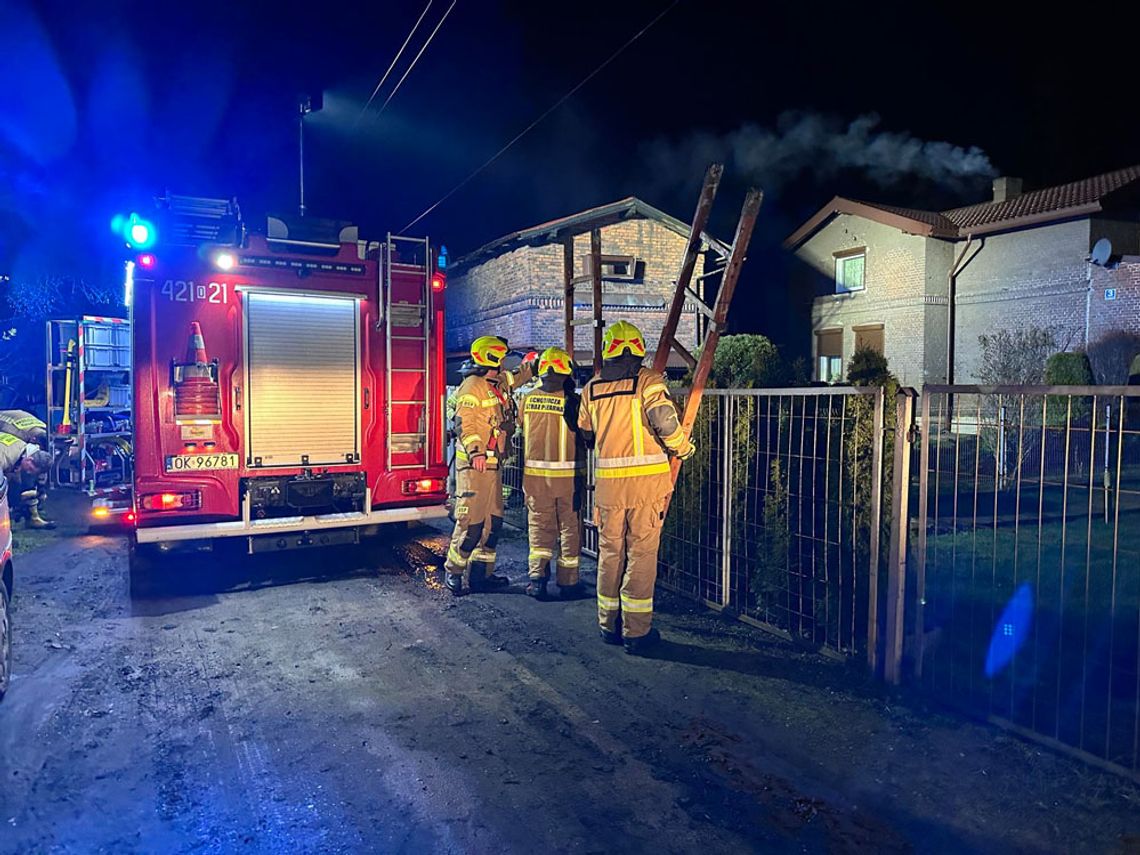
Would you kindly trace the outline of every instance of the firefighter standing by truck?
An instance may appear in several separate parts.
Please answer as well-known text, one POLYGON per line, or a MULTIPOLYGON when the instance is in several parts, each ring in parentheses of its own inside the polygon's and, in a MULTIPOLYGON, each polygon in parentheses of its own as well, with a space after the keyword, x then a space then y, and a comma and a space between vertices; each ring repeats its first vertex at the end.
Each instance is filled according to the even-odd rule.
POLYGON ((687 459, 695 450, 682 429, 662 375, 641 366, 647 350, 641 332, 628 321, 618 321, 604 332, 601 374, 589 382, 583 392, 578 425, 595 452, 595 512, 599 535, 597 570, 597 598, 599 623, 603 640, 611 644, 624 644, 627 653, 638 654, 660 638, 652 623, 658 549, 668 497, 673 491, 669 456, 687 459))
POLYGON ((578 429, 578 409, 580 400, 573 387, 573 363, 569 354, 561 348, 551 346, 540 355, 538 366, 541 387, 523 396, 520 402, 523 432, 523 488, 526 499, 529 545, 527 594, 541 600, 545 599, 555 547, 558 551, 556 580, 561 599, 581 599, 583 588, 579 578, 580 528, 579 514, 584 490, 585 452, 578 429))
POLYGON ((465 574, 472 593, 498 589, 510 585, 506 577, 493 575, 497 542, 503 519, 503 498, 500 467, 501 460, 509 451, 515 406, 511 393, 533 378, 536 354, 529 354, 516 371, 502 371, 502 362, 509 352, 508 341, 498 336, 482 336, 471 343, 471 359, 459 370, 464 378, 456 393, 455 433, 456 437, 456 463, 455 526, 445 562, 445 583, 455 596, 462 595, 465 574))

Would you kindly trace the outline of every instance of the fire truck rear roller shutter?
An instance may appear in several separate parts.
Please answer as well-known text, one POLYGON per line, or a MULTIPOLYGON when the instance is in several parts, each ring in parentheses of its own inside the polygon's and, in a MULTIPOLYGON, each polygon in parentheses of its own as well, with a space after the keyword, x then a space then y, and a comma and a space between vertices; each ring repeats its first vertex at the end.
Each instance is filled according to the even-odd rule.
POLYGON ((352 299, 247 293, 247 313, 249 429, 249 455, 266 466, 333 465, 359 459, 358 417, 359 397, 359 326, 357 302, 352 299))

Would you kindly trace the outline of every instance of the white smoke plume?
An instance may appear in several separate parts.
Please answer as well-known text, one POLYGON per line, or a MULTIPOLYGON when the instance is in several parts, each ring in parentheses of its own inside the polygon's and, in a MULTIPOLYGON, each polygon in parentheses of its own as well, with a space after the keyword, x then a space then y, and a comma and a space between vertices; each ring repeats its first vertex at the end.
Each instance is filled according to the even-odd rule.
POLYGON ((880 130, 880 116, 867 113, 847 123, 833 117, 799 111, 781 114, 774 129, 748 123, 722 136, 700 131, 678 142, 659 140, 648 145, 647 160, 657 175, 700 174, 709 161, 726 160, 729 169, 762 187, 767 193, 778 193, 781 187, 808 174, 817 181, 826 181, 841 172, 856 171, 880 187, 889 187, 921 178, 954 192, 966 193, 997 173, 985 152, 975 146, 965 147, 947 142, 921 140, 910 134, 880 130))

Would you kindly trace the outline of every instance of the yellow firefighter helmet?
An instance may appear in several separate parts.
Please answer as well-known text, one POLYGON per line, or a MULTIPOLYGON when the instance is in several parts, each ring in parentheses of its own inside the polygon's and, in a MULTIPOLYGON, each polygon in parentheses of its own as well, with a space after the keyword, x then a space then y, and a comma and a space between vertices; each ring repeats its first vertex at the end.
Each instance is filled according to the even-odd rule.
POLYGON ((625 320, 616 322, 604 332, 602 355, 603 360, 613 359, 625 353, 641 358, 645 357, 647 351, 641 331, 631 323, 625 320))
POLYGON ((543 351, 539 359, 537 373, 540 377, 552 372, 563 375, 573 375, 573 362, 569 353, 560 347, 550 347, 543 351))
POLYGON ((490 368, 499 368, 504 358, 509 351, 507 340, 499 336, 488 335, 477 338, 472 344, 470 350, 472 360, 479 366, 490 368))

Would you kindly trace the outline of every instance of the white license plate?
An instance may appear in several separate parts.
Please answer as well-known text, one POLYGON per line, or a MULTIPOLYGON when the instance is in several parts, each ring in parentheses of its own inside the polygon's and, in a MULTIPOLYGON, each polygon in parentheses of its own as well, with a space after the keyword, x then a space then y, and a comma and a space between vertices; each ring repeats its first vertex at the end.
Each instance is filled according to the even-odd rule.
POLYGON ((220 453, 218 454, 200 454, 167 456, 166 461, 166 469, 167 473, 225 470, 234 470, 238 468, 238 455, 234 453, 220 453))

